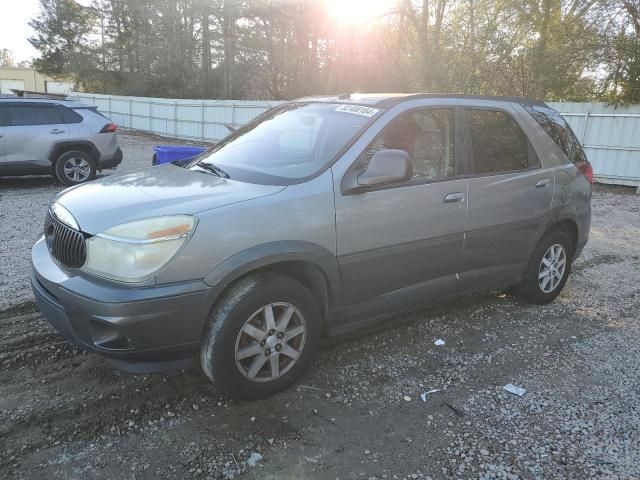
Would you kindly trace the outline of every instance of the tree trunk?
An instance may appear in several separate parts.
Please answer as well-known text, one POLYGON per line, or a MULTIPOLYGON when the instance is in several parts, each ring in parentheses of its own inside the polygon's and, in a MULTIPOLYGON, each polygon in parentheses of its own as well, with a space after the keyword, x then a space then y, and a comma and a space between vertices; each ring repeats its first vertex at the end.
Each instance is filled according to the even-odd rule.
POLYGON ((234 63, 235 35, 235 19, 233 9, 233 0, 224 0, 223 11, 223 47, 224 53, 223 76, 223 95, 225 99, 231 99, 233 95, 233 88, 232 84, 234 63))
POLYGON ((211 56, 210 20, 209 15, 209 6, 207 2, 204 1, 201 21, 202 37, 202 93, 203 97, 207 98, 211 96, 211 63, 212 65, 211 56))

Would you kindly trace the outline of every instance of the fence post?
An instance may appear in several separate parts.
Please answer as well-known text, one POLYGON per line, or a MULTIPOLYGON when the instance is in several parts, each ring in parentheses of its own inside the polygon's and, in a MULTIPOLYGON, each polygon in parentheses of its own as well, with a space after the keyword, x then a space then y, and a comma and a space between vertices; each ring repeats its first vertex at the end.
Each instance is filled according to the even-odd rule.
POLYGON ((132 130, 133 130, 132 125, 132 100, 133 99, 129 98, 128 106, 129 120, 129 129, 132 130))
POLYGON ((201 107, 201 139, 203 143, 205 139, 205 103, 203 100, 201 107))
POLYGON ((153 101, 151 100, 149 100, 149 131, 153 133, 155 133, 153 129, 153 101))
POLYGON ((236 119, 236 104, 234 103, 232 103, 232 107, 231 124, 234 128, 235 127, 236 119))
POLYGON ((586 134, 587 130, 588 123, 590 116, 590 111, 588 108, 585 113, 584 120, 583 128, 580 141, 583 146, 585 143, 586 134))
POLYGON ((178 102, 176 101, 174 101, 174 137, 177 138, 178 136, 178 127, 177 129, 178 123, 178 102))
POLYGON ((108 110, 109 112, 108 117, 111 118, 112 116, 112 99, 111 95, 109 95, 108 100, 108 110))

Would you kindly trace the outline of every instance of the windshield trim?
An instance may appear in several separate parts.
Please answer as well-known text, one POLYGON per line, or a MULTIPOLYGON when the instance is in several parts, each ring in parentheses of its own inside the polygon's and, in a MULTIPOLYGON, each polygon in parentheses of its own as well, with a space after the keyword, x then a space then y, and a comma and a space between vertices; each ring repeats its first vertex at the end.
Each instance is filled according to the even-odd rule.
MULTIPOLYGON (((321 175, 334 165, 355 143, 371 126, 374 122, 389 109, 374 106, 378 111, 368 119, 346 144, 330 159, 312 174, 305 177, 293 178, 270 175, 255 171, 247 170, 243 170, 248 178, 245 182, 252 183, 264 183, 268 185, 275 185, 286 186, 299 184, 307 182, 321 175)), ((245 130, 262 121, 263 117, 267 116, 276 110, 284 109, 292 105, 308 105, 321 104, 350 105, 367 107, 371 107, 371 105, 348 102, 333 101, 329 102, 325 101, 290 101, 273 107, 267 110, 246 123, 223 139, 210 149, 192 160, 183 167, 189 169, 194 166, 198 165, 202 160, 202 156, 214 153, 217 149, 223 146, 230 141, 236 136, 242 134, 245 130)), ((233 177, 233 172, 231 170, 231 180, 242 181, 233 177)), ((224 170, 230 171, 228 167, 224 170)))

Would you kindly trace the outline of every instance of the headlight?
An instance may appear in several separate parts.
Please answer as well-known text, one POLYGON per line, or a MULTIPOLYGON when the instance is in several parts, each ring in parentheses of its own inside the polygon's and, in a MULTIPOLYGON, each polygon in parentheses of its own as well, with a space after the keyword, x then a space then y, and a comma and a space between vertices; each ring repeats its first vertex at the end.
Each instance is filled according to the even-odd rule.
POLYGON ((86 241, 87 249, 87 259, 82 269, 100 276, 126 282, 142 282, 169 262, 192 234, 197 224, 197 218, 186 215, 177 215, 140 220, 116 226, 109 229, 90 238, 86 241))

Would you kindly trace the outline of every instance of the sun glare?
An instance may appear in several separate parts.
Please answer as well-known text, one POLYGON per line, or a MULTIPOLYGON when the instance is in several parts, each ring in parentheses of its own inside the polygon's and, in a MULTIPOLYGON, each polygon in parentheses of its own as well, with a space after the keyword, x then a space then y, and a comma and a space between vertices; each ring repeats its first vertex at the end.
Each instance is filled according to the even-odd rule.
POLYGON ((352 24, 363 25, 376 20, 391 12, 396 2, 395 0, 325 0, 331 15, 336 21, 352 24))

